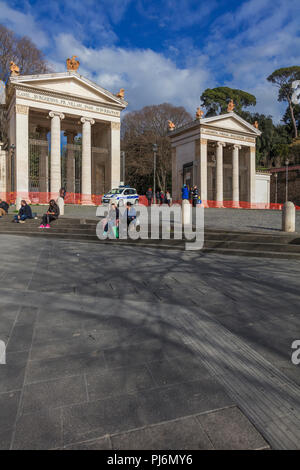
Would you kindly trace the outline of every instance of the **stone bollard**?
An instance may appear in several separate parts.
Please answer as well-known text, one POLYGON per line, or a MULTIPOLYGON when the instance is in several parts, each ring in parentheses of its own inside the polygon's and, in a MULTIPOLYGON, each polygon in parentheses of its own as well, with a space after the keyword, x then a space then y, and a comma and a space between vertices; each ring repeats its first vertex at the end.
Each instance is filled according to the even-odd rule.
POLYGON ((184 200, 186 199, 182 200, 182 222, 184 225, 188 225, 191 224, 191 212, 192 214, 191 206, 189 200, 184 200))
POLYGON ((283 205, 282 216, 282 231, 287 232, 295 232, 295 214, 296 216, 295 205, 291 201, 287 202, 283 205))
POLYGON ((56 201, 56 202, 58 206, 60 211, 60 215, 64 215, 64 204, 65 206, 64 200, 63 198, 59 196, 56 201))

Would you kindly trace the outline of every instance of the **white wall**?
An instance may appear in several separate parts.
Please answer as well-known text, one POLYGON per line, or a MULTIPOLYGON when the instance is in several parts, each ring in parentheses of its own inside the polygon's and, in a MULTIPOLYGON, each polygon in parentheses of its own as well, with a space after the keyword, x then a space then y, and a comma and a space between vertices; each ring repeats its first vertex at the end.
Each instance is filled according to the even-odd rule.
POLYGON ((270 176, 269 174, 265 174, 257 173, 256 176, 256 195, 255 202, 258 203, 262 203, 269 204, 270 202, 270 176))

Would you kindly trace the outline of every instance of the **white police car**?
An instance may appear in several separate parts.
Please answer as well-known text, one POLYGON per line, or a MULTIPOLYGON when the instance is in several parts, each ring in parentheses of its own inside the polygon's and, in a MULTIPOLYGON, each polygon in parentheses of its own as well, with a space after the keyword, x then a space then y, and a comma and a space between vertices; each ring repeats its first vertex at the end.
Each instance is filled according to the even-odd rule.
POLYGON ((139 197, 137 193, 136 189, 132 188, 129 186, 120 186, 117 188, 113 189, 109 192, 104 195, 102 199, 102 204, 106 205, 107 204, 116 203, 116 204, 121 206, 126 205, 127 202, 131 202, 133 204, 138 204, 139 200, 139 197))

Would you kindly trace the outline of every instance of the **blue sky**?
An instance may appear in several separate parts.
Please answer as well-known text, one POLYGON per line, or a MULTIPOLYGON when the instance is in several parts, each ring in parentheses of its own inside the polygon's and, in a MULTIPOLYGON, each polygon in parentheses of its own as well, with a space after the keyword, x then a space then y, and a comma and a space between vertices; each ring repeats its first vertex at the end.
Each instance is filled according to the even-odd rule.
POLYGON ((276 68, 292 65, 300 65, 300 0, 246 0, 242 1, 214 0, 169 0, 152 2, 143 0, 52 0, 45 2, 40 0, 10 1, 0 0, 0 22, 21 35, 27 35, 44 53, 55 71, 65 71, 65 59, 76 54, 81 62, 79 71, 114 93, 124 86, 130 110, 139 109, 146 105, 166 102, 184 106, 193 114, 200 102, 199 97, 206 87, 225 86, 239 88, 254 94, 257 98, 257 111, 272 115, 276 120, 280 119, 283 108, 277 101, 277 91, 265 78, 276 68))

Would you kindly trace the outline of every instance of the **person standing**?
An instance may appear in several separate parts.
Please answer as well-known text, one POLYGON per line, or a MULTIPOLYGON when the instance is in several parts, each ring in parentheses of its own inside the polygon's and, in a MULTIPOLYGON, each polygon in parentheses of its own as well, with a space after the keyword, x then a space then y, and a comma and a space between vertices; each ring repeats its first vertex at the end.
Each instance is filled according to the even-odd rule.
POLYGON ((161 206, 164 202, 164 195, 163 191, 160 191, 159 197, 160 203, 161 206))
POLYGON ((166 202, 170 208, 171 199, 171 196, 169 191, 167 191, 166 194, 165 198, 166 202))
POLYGON ((25 223, 26 218, 27 219, 31 219, 33 218, 31 208, 27 203, 25 200, 21 200, 21 206, 17 215, 14 216, 13 222, 20 223, 25 223))
POLYGON ((189 192, 188 188, 186 184, 184 184, 182 188, 182 200, 188 200, 189 198, 189 192))
POLYGON ((196 207, 199 193, 198 190, 197 186, 195 185, 193 188, 192 193, 192 197, 193 207, 196 207))
POLYGON ((104 231, 103 235, 105 235, 109 232, 113 233, 115 238, 118 238, 119 217, 119 209, 115 203, 112 203, 106 219, 104 219, 103 224, 105 224, 104 227, 104 231))
POLYGON ((156 191, 156 204, 158 204, 160 200, 160 189, 156 191))
POLYGON ((146 197, 148 202, 148 206, 151 206, 152 202, 153 194, 152 188, 148 188, 148 190, 146 192, 146 197))

